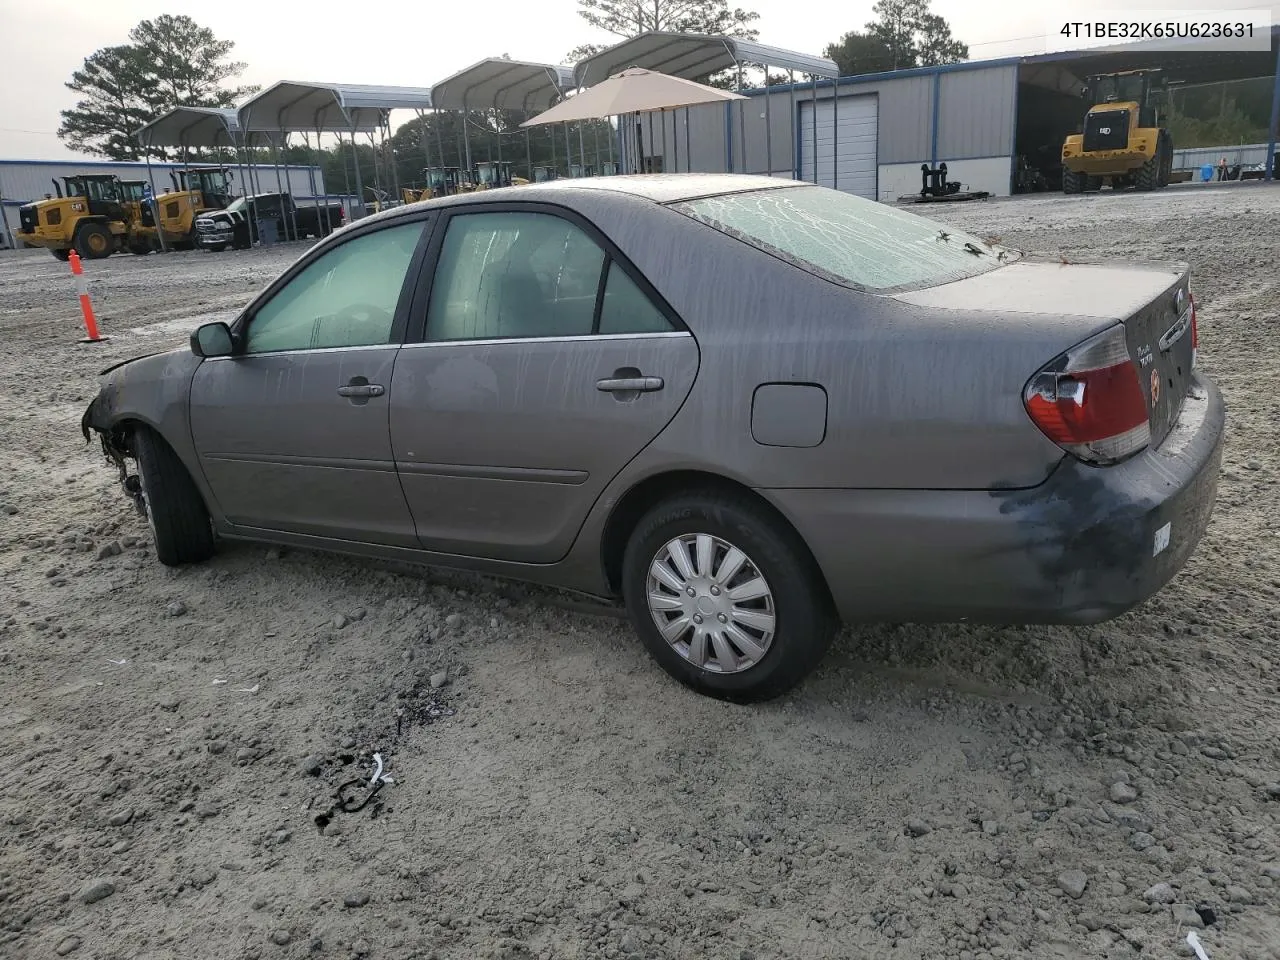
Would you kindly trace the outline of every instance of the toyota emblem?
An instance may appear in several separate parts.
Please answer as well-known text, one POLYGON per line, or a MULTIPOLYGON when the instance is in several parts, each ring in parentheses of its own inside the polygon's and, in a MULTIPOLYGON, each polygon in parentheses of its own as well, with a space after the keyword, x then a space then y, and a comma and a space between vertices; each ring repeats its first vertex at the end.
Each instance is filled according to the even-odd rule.
POLYGON ((1153 406, 1158 402, 1160 393, 1160 376, 1158 371, 1153 370, 1151 374, 1150 383, 1150 393, 1151 401, 1153 406))

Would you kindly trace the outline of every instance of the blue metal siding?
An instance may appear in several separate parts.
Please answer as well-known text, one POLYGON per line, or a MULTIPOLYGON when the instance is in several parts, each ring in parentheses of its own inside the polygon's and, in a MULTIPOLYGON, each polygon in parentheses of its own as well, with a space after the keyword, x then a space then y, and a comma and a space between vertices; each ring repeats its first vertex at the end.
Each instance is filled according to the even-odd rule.
POLYGON ((968 158, 1012 156, 1014 149, 1014 101, 1017 85, 1017 66, 1006 66, 972 71, 935 74, 939 89, 937 160, 968 158))

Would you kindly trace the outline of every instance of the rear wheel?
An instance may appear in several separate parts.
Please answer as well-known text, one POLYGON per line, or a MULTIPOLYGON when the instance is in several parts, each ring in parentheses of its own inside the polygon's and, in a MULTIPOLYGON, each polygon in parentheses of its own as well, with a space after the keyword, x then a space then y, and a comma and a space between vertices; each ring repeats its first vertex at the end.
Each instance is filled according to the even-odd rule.
POLYGON ((1137 172, 1135 179, 1135 187, 1141 191, 1151 191, 1158 187, 1163 164, 1163 144, 1159 140, 1154 155, 1145 162, 1137 172))
POLYGON ((75 244, 78 255, 83 259, 102 259, 110 256, 114 245, 114 241, 112 236, 104 225, 94 222, 81 225, 77 232, 75 244))
POLYGON ((1082 173, 1078 173, 1064 167, 1062 177, 1062 185, 1064 194, 1079 194, 1083 192, 1088 178, 1082 173))
POLYGON ((768 510, 741 497, 710 491, 685 495, 656 505, 639 522, 625 549, 622 573, 623 594, 632 623, 652 656, 670 675, 699 693, 740 703, 774 698, 798 684, 822 660, 836 632, 837 622, 817 568, 800 538, 768 510))
POLYGON ((215 550, 210 517, 199 492, 182 462, 161 436, 146 426, 137 429, 133 436, 146 512, 155 543, 157 559, 170 566, 207 560, 215 550))

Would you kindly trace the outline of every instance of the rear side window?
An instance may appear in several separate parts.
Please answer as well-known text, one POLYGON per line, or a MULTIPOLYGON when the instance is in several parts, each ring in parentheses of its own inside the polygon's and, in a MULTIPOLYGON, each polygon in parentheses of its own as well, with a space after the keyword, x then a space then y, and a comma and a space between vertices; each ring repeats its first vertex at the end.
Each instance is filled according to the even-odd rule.
POLYGON ((674 204, 672 208, 829 280, 866 291, 885 292, 936 285, 983 273, 1016 259, 1017 255, 928 219, 893 207, 827 188, 810 186, 760 190, 708 197, 674 204))

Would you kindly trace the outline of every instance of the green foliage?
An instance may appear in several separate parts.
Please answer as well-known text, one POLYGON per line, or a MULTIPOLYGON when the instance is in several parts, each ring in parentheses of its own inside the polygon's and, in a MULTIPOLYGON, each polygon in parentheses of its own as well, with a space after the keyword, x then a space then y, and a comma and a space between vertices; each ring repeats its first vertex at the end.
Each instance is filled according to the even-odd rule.
POLYGON ((175 106, 230 106, 259 88, 251 86, 233 88, 223 85, 243 72, 246 64, 227 60, 235 44, 217 38, 213 32, 186 16, 165 15, 142 21, 129 32, 130 43, 103 48, 90 55, 65 86, 82 96, 74 107, 62 112, 58 134, 73 150, 120 160, 138 160, 142 154, 132 132, 175 106))
POLYGON ((931 11, 929 0, 879 0, 873 7, 876 19, 866 24, 864 31, 850 31, 824 50, 824 55, 836 62, 843 77, 923 66, 930 66, 962 61, 968 58, 968 46, 954 39, 947 21, 931 11))

